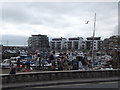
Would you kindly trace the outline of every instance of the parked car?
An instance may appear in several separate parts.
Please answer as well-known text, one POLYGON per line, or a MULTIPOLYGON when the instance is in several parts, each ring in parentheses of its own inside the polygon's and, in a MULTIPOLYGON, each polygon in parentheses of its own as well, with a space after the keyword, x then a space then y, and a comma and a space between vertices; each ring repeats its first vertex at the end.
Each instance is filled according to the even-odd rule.
POLYGON ((0 63, 1 68, 5 68, 9 67, 10 64, 9 59, 5 59, 2 63, 0 63))
POLYGON ((0 67, 3 68, 9 68, 10 67, 10 63, 16 63, 16 60, 14 59, 7 59, 3 60, 3 61, 4 62, 0 63, 0 67))

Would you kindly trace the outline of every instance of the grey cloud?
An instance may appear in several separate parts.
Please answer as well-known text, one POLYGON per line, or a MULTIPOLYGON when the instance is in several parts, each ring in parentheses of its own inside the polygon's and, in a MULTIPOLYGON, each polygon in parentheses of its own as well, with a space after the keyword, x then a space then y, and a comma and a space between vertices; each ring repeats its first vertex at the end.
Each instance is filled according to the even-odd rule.
MULTIPOLYGON (((9 20, 7 21, 11 20, 12 22, 12 20, 16 22, 28 23, 33 24, 40 24, 48 22, 57 23, 56 21, 58 21, 60 17, 58 17, 62 14, 64 14, 76 16, 76 15, 79 16, 84 16, 84 15, 89 13, 86 12, 90 11, 88 12, 94 13, 95 11, 102 12, 102 13, 106 12, 105 8, 104 11, 100 8, 104 8, 106 6, 102 7, 105 4, 103 3, 54 3, 56 2, 52 3, 51 2, 45 3, 36 2, 32 3, 16 3, 12 4, 11 2, 11 4, 7 6, 6 4, 4 5, 3 6, 3 20, 9 20)), ((109 3, 105 5, 111 6, 111 3, 109 3)), ((89 16, 91 15, 87 15, 89 16)))
POLYGON ((8 41, 8 45, 27 45, 27 43, 28 37, 23 36, 11 35, 7 34, 9 35, 5 34, 7 35, 2 35, 2 44, 7 45, 7 41, 8 41))
POLYGON ((12 9, 11 7, 2 8, 2 17, 3 21, 5 21, 10 23, 14 22, 15 23, 23 22, 22 23, 27 21, 29 19, 29 15, 24 9, 15 7, 13 5, 12 9))
MULTIPOLYGON (((68 37, 69 35, 72 36, 82 36, 86 37, 90 35, 92 35, 93 26, 84 26, 83 23, 85 23, 80 21, 84 21, 89 20, 90 22, 88 23, 93 23, 94 18, 94 14, 96 11, 97 15, 97 25, 96 29, 98 30, 96 35, 107 36, 103 31, 106 31, 113 30, 114 33, 114 26, 115 26, 117 22, 115 17, 117 16, 117 3, 111 2, 113 3, 104 3, 106 2, 100 3, 80 3, 71 3, 73 2, 65 3, 58 3, 46 2, 48 3, 38 2, 28 3, 22 2, 24 3, 4 3, 4 4, 2 8, 2 13, 3 17, 2 18, 6 25, 7 27, 7 23, 13 24, 18 30, 30 30, 31 32, 35 32, 34 26, 32 29, 31 26, 33 25, 37 25, 37 27, 41 25, 42 26, 48 28, 46 29, 50 28, 50 31, 48 31, 49 32, 55 31, 54 35, 55 34, 57 37, 58 31, 61 33, 65 32, 64 33, 63 37, 64 36, 68 37), (79 19, 80 23, 76 22, 75 20, 73 21, 72 22, 71 17, 74 17, 79 19), (80 27, 78 26, 83 26, 82 25, 85 27, 80 27), (21 25, 24 24, 25 22, 25 25, 21 25), (67 17, 64 17, 65 16, 67 17), (74 31, 76 32, 73 32, 74 31)), ((42 30, 37 30, 37 33, 40 33, 41 31, 42 30)), ((54 34, 49 35, 50 36, 54 34)), ((46 31, 47 33, 47 29, 46 31)), ((7 40, 7 37, 6 38, 7 40)))
POLYGON ((117 25, 114 27, 115 31, 114 29, 113 34, 118 35, 119 34, 120 35, 118 27, 120 26, 117 25))

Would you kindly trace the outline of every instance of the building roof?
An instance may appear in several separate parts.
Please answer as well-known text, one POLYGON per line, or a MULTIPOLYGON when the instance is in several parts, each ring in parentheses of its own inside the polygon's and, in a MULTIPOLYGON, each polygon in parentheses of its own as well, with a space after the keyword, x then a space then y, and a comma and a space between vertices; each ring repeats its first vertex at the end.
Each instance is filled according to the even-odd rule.
MULTIPOLYGON (((94 40, 101 40, 101 37, 94 37, 94 40)), ((87 37, 87 40, 93 40, 93 37, 87 37)))

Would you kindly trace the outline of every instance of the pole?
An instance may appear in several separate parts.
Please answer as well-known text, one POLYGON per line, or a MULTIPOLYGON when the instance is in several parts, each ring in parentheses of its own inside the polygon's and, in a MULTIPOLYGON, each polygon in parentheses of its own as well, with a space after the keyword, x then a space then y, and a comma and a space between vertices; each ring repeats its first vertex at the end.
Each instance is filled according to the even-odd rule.
POLYGON ((94 41, 95 33, 96 21, 96 14, 95 12, 94 24, 93 36, 92 45, 92 64, 93 66, 94 58, 94 41))
POLYGON ((7 39, 6 43, 7 41, 7 45, 8 47, 8 42, 9 42, 7 39))

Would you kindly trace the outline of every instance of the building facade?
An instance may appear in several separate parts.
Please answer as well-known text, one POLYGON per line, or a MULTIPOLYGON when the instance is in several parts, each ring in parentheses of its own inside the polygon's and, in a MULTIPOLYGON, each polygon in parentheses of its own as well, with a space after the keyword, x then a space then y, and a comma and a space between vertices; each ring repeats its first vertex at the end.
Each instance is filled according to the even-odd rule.
POLYGON ((65 38, 55 38, 51 40, 53 41, 50 41, 50 49, 59 50, 67 49, 68 50, 92 50, 93 47, 92 46, 94 45, 94 50, 102 50, 103 48, 103 42, 100 37, 94 37, 94 44, 91 43, 93 43, 93 38, 92 37, 88 37, 87 40, 83 40, 83 38, 81 37, 74 37, 72 38, 68 38, 68 40, 65 38))
POLYGON ((37 49, 39 49, 40 50, 49 48, 49 40, 47 36, 48 35, 43 35, 40 34, 36 35, 32 35, 32 36, 28 38, 28 47, 36 50, 37 49))
POLYGON ((62 38, 53 38, 51 42, 50 40, 50 49, 57 50, 66 49, 67 47, 67 43, 66 45, 67 41, 66 40, 68 39, 64 38, 60 37, 62 38))
POLYGON ((81 37, 76 37, 74 38, 68 38, 68 40, 65 38, 53 38, 51 42, 50 40, 50 49, 61 50, 67 50, 65 49, 70 50, 80 50, 82 48, 82 44, 83 38, 81 37))
POLYGON ((73 38, 69 38, 67 42, 67 49, 72 50, 81 50, 82 49, 82 45, 83 39, 82 37, 77 37, 73 38))
POLYGON ((102 50, 103 48, 103 40, 102 42, 101 37, 94 37, 94 43, 93 41, 93 37, 88 37, 86 41, 85 40, 84 49, 89 50, 93 50, 91 49, 98 50, 102 50))

